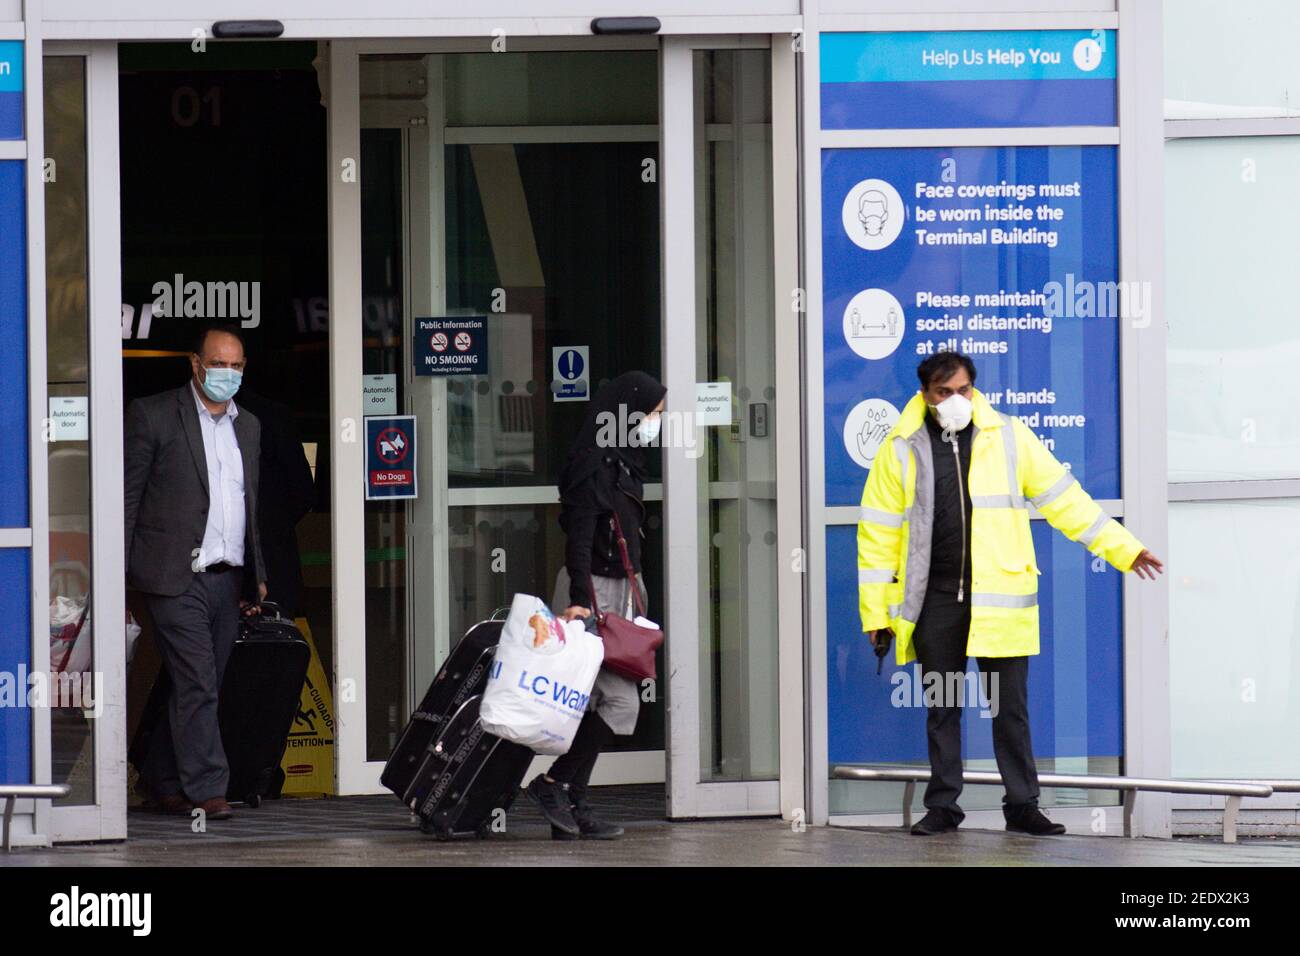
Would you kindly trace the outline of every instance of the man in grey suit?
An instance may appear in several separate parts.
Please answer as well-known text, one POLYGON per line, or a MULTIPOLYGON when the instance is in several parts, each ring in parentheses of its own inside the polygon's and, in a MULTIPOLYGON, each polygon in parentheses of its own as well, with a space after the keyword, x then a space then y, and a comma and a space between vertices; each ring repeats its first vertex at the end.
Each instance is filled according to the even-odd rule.
POLYGON ((148 595, 162 662, 172 680, 172 695, 154 733, 140 776, 151 805, 164 812, 187 813, 200 806, 211 820, 232 815, 226 796, 229 772, 218 724, 218 697, 224 671, 237 636, 240 611, 253 614, 266 594, 266 574, 256 520, 260 431, 258 419, 232 402, 246 364, 238 326, 205 329, 196 339, 191 361, 192 379, 178 389, 134 401, 127 412, 124 441, 125 539, 128 583, 148 595))

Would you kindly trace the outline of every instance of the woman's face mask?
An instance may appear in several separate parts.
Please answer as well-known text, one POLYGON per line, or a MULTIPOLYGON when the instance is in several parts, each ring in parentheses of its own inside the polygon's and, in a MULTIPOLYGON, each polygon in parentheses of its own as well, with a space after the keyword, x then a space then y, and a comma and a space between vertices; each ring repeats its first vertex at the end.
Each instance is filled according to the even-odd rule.
POLYGON ((636 433, 639 445, 646 446, 652 444, 657 438, 660 432, 661 420, 659 413, 653 413, 641 421, 637 427, 636 433))

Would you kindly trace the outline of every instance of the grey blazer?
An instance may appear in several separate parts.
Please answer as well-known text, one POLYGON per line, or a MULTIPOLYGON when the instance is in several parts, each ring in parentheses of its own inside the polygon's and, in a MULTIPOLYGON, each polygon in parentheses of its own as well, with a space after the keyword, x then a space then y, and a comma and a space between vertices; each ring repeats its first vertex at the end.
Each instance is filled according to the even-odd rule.
MULTIPOLYGON (((191 583, 194 550, 201 547, 206 527, 209 499, 207 468, 198 412, 190 382, 177 389, 133 401, 127 411, 124 433, 125 543, 127 579, 132 586, 147 593, 170 596, 182 594, 191 583)), ((243 464, 246 526, 245 565, 249 586, 267 580, 256 518, 260 448, 260 422, 241 406, 233 425, 243 464)))

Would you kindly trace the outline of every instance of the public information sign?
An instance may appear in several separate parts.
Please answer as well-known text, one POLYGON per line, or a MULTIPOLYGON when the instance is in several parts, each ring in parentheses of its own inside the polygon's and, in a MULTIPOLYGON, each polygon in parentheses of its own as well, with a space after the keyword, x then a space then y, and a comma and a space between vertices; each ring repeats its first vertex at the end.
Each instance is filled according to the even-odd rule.
MULTIPOLYGON (((1118 341, 1122 321, 1142 325, 1150 305, 1141 286, 1119 283, 1117 161, 1113 145, 1018 145, 1013 131, 995 146, 924 145, 826 146, 821 151, 825 502, 829 506, 857 506, 882 441, 919 387, 915 368, 925 356, 960 350, 977 364, 977 387, 999 411, 1020 417, 1097 499, 1120 499, 1118 341)), ((823 130, 881 130, 1114 126, 1116 118, 1115 32, 1075 31, 831 34, 821 36, 821 103, 823 130)), ((1031 723, 1038 757, 1114 760, 1121 756, 1122 605, 1118 573, 1038 520, 1030 522, 1038 564, 1042 653, 1030 659, 1031 723)), ((876 659, 860 628, 854 523, 827 526, 828 753, 832 763, 925 761, 926 741, 920 674, 913 664, 876 678, 876 659)), ((969 700, 963 747, 970 760, 990 760, 992 700, 969 700)))
POLYGON ((487 316, 450 316, 421 318, 416 318, 413 348, 414 372, 418 375, 467 375, 486 374, 488 370, 487 316))
POLYGON ((1118 311, 1142 309, 1140 298, 1117 286, 1116 148, 1106 146, 869 149, 825 150, 822 169, 827 504, 856 505, 878 445, 919 386, 914 369, 926 355, 955 350, 971 356, 978 369, 977 387, 1002 411, 1020 415, 1097 498, 1119 498, 1118 369, 1118 311))

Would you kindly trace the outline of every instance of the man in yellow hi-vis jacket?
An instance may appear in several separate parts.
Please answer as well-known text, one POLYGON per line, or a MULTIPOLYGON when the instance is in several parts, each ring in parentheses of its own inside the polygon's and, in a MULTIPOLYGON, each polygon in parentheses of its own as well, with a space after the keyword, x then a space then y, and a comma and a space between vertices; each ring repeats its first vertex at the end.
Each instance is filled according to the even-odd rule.
POLYGON ((917 369, 921 385, 877 451, 864 490, 857 535, 860 614, 873 646, 892 637, 899 666, 918 659, 923 672, 931 778, 924 801, 928 814, 911 829, 915 835, 929 835, 956 829, 965 815, 956 803, 962 788, 959 701, 951 699, 971 655, 976 657, 984 679, 991 684, 994 751, 1006 791, 1003 808, 1008 830, 1036 834, 1065 832, 1037 809, 1039 790, 1030 737, 1027 698, 1028 656, 1039 653, 1038 574, 1030 531, 1028 504, 1032 504, 1051 525, 1121 570, 1152 578, 1164 567, 1126 528, 1108 516, 1023 422, 996 410, 974 386, 977 371, 967 356, 946 351, 925 359, 917 369))

